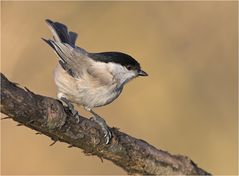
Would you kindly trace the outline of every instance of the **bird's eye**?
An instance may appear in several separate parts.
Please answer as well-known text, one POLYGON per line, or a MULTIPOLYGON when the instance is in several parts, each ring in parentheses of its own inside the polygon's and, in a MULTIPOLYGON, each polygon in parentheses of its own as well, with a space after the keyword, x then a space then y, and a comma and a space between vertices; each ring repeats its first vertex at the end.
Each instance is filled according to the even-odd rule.
POLYGON ((126 67, 128 70, 132 70, 132 66, 131 65, 127 65, 126 67))

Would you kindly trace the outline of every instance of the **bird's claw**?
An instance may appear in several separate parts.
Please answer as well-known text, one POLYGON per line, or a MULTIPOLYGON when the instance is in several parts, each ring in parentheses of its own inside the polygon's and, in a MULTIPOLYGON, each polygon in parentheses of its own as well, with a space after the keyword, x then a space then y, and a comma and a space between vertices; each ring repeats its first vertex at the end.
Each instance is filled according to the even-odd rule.
POLYGON ((104 119, 97 115, 97 117, 95 114, 94 116, 90 118, 90 119, 100 125, 101 128, 104 134, 104 138, 106 139, 106 144, 107 144, 109 143, 111 138, 112 138, 112 134, 106 123, 104 119))
POLYGON ((79 120, 79 115, 78 111, 75 110, 73 105, 71 103, 70 105, 72 106, 68 106, 70 112, 73 117, 76 118, 77 123, 79 123, 80 119, 79 120))
POLYGON ((112 137, 112 134, 108 127, 106 127, 108 128, 103 130, 104 134, 104 136, 106 139, 106 143, 107 145, 112 137))
POLYGON ((79 123, 80 121, 79 115, 78 111, 75 110, 73 106, 72 105, 73 109, 70 107, 68 107, 71 114, 76 120, 76 123, 79 123))
POLYGON ((80 122, 80 118, 78 112, 72 117, 76 118, 76 123, 79 123, 80 122))
POLYGON ((65 103, 66 103, 68 109, 71 114, 75 119, 76 117, 76 122, 79 123, 80 119, 79 120, 79 115, 78 111, 75 110, 73 105, 71 104, 73 103, 69 103, 71 102, 64 97, 61 97, 61 100, 65 103))

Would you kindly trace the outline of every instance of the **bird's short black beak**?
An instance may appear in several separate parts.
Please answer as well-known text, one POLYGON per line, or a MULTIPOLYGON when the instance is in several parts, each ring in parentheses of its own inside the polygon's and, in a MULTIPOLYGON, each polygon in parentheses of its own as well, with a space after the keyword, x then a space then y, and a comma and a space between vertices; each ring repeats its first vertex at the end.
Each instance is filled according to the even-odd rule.
POLYGON ((148 75, 145 71, 141 70, 140 70, 138 74, 140 76, 148 76, 148 75))

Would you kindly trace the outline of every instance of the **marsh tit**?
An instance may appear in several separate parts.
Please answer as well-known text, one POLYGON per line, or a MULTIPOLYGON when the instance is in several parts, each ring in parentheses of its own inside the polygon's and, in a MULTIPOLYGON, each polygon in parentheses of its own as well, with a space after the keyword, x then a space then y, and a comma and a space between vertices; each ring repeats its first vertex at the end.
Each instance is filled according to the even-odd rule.
POLYGON ((108 52, 94 53, 88 52, 82 48, 75 45, 77 37, 77 33, 69 31, 64 24, 47 19, 46 22, 53 35, 53 40, 42 39, 53 48, 59 59, 59 63, 56 67, 54 73, 54 78, 57 89, 57 97, 66 104, 74 116, 78 116, 78 114, 71 103, 74 103, 84 107, 85 109, 93 114, 92 119, 100 125, 105 135, 106 143, 108 143, 111 137, 111 133, 106 124, 103 118, 99 116, 92 110, 93 108, 103 106, 108 104, 115 100, 121 93, 125 84, 131 80, 139 76, 148 76, 148 74, 142 70, 139 63, 134 58, 127 54, 119 52, 108 52))

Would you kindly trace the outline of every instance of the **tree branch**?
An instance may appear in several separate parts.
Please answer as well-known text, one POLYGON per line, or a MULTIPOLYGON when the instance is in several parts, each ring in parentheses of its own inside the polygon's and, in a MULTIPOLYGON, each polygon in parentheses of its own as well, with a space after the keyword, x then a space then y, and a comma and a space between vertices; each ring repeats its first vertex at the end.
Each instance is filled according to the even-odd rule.
POLYGON ((10 82, 1 72, 1 112, 16 121, 28 127, 48 136, 55 141, 61 141, 70 144, 70 147, 77 147, 82 149, 86 153, 110 160, 115 164, 122 168, 130 174, 154 174, 171 175, 175 174, 186 175, 210 175, 209 173, 200 168, 191 160, 188 157, 179 155, 172 155, 165 151, 157 149, 143 140, 137 139, 117 130, 116 128, 111 128, 113 136, 109 144, 105 144, 104 135, 96 123, 84 117, 80 117, 80 122, 77 124, 73 116, 72 118, 67 111, 59 101, 55 99, 35 94, 26 88, 25 89, 18 87, 16 83, 10 82))

